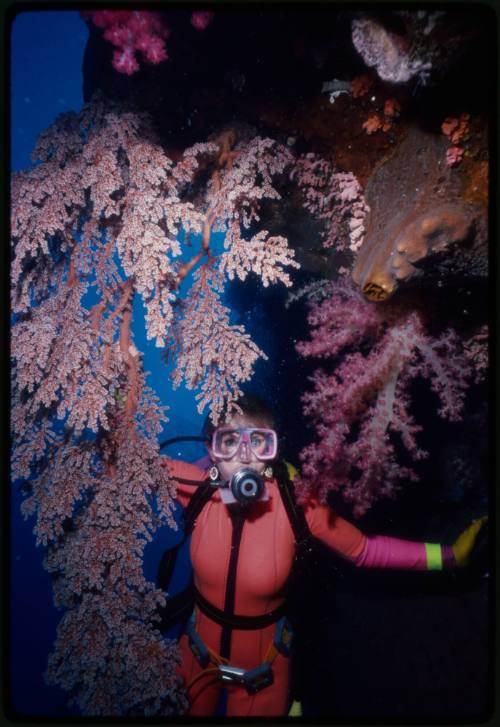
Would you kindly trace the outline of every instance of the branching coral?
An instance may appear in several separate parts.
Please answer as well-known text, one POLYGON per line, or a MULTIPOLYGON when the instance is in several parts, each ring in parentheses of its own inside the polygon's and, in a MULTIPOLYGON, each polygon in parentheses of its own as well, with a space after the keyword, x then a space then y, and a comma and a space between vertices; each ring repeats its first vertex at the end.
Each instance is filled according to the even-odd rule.
POLYGON ((240 394, 239 383, 250 378, 255 360, 264 355, 240 326, 233 326, 221 300, 225 279, 255 273, 266 284, 278 281, 290 285, 287 268, 298 266, 286 240, 261 229, 252 236, 249 228, 258 224, 261 200, 280 197, 272 182, 294 161, 287 149, 267 138, 238 139, 232 131, 191 147, 175 162, 166 155, 146 117, 126 112, 99 99, 87 104, 80 114, 64 114, 40 138, 34 153, 38 166, 14 176, 12 187, 12 391, 13 477, 23 480, 29 494, 23 504, 24 517, 35 517, 36 542, 46 548, 45 567, 53 574, 55 605, 66 609, 49 663, 48 680, 69 690, 84 715, 181 714, 187 704, 173 672, 178 657, 175 645, 163 639, 155 626, 156 610, 165 595, 144 579, 141 565, 143 546, 157 526, 167 523, 174 527, 172 511, 175 488, 160 463, 157 439, 166 415, 155 394, 146 386, 141 355, 133 341, 133 299, 139 295, 144 303, 147 338, 176 349, 175 383, 197 389, 201 408, 210 404, 213 419, 240 394), (225 250, 217 256, 212 249, 213 229, 226 233, 225 250), (181 242, 183 233, 200 238, 199 252, 181 242), (194 272, 194 284, 181 298, 180 289, 194 272))
POLYGON ((466 358, 461 352, 459 339, 452 330, 447 330, 438 339, 428 335, 418 312, 406 312, 394 305, 380 305, 369 303, 347 282, 332 284, 330 297, 312 305, 309 317, 311 340, 299 343, 296 348, 304 356, 311 356, 331 361, 335 367, 331 373, 319 368, 312 377, 313 390, 303 396, 305 414, 311 416, 318 440, 301 451, 302 477, 297 486, 299 497, 306 498, 313 492, 325 502, 329 491, 340 491, 345 500, 351 503, 355 516, 363 515, 379 497, 393 495, 402 479, 416 480, 417 476, 413 468, 399 464, 394 444, 395 435, 414 461, 428 454, 419 447, 416 435, 420 429, 411 412, 410 384, 417 376, 426 379, 440 400, 439 416, 454 422, 460 418, 464 395, 470 379, 470 367, 466 358))
POLYGON ((334 247, 338 250, 349 248, 353 251, 357 251, 363 242, 365 229, 364 222, 369 210, 364 198, 361 187, 355 176, 351 172, 344 173, 336 170, 330 162, 314 154, 305 154, 299 158, 292 172, 292 176, 297 182, 305 197, 305 207, 317 217, 325 226, 322 235, 324 247, 334 247))

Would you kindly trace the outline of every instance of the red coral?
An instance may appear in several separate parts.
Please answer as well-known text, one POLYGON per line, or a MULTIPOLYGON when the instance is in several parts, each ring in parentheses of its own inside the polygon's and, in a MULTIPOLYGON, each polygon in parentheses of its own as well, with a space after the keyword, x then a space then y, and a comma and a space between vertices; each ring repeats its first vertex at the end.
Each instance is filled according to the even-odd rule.
POLYGON ((331 297, 313 305, 309 319, 312 330, 311 340, 297 344, 298 351, 305 356, 318 356, 339 361, 332 374, 318 369, 311 379, 315 389, 303 396, 304 411, 314 422, 318 441, 302 450, 302 479, 297 483, 298 495, 304 499, 313 494, 325 501, 329 491, 338 490, 353 506, 355 516, 366 512, 379 497, 393 495, 399 482, 405 479, 418 479, 414 470, 398 462, 391 435, 397 434, 413 459, 417 460, 428 455, 418 446, 416 435, 421 428, 410 414, 409 384, 417 375, 428 380, 441 401, 439 416, 453 421, 460 418, 470 367, 460 352, 457 336, 450 329, 435 340, 427 334, 417 312, 405 313, 395 307, 383 307, 367 302, 351 285, 344 283, 332 284, 331 297))
POLYGON ((393 120, 399 116, 401 111, 401 106, 395 98, 386 99, 384 106, 383 116, 377 113, 370 115, 367 120, 363 123, 362 127, 366 132, 367 134, 371 134, 381 129, 384 133, 388 131, 393 127, 393 120))
POLYGON ((447 150, 446 157, 446 164, 451 167, 461 162, 464 153, 464 149, 457 145, 464 141, 467 141, 470 130, 470 114, 463 112, 459 118, 453 117, 447 117, 443 122, 441 126, 442 131, 453 145, 447 150))
POLYGON ((401 106, 398 101, 394 98, 390 98, 385 101, 384 108, 384 116, 391 118, 395 118, 399 116, 401 112, 401 106))
POLYGON ((362 124, 362 127, 369 135, 375 132, 384 127, 384 122, 381 116, 375 113, 369 116, 367 120, 362 124))
POLYGON ((354 78, 351 83, 351 92, 353 97, 356 98, 361 97, 367 94, 373 85, 373 79, 370 75, 366 74, 362 74, 354 78))
POLYGON ((443 122, 441 126, 442 131, 449 139, 452 144, 456 145, 465 140, 470 131, 470 114, 463 112, 459 118, 453 117, 447 117, 443 122))

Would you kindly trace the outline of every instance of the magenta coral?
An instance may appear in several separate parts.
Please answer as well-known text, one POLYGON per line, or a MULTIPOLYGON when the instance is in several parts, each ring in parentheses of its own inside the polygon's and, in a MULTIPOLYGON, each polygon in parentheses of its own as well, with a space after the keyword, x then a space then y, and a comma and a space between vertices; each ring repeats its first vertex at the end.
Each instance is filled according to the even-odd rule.
MULTIPOLYGON (((143 59, 149 64, 157 64, 167 59, 168 55, 165 43, 171 32, 168 25, 160 13, 152 11, 122 11, 105 10, 101 11, 81 11, 82 18, 92 21, 96 27, 104 30, 103 37, 116 47, 112 60, 112 64, 116 71, 129 75, 136 73, 140 67, 137 57, 137 53, 141 54, 143 59)), ((205 30, 212 21, 214 13, 210 11, 196 11, 191 14, 191 25, 198 30, 205 30)))
POLYGON ((464 343, 464 353, 466 357, 471 364, 474 372, 474 379, 477 384, 486 378, 489 367, 489 348, 488 344, 489 338, 489 332, 488 325, 483 325, 470 336, 464 343))
POLYGON ((352 506, 355 516, 363 515, 379 497, 393 495, 401 481, 418 479, 413 469, 398 462, 392 438, 396 434, 415 461, 428 455, 419 447, 416 435, 421 428, 414 420, 410 410, 409 385, 416 376, 427 379, 440 400, 439 416, 452 421, 459 420, 462 410, 464 394, 469 382, 470 367, 461 352, 457 336, 450 329, 435 339, 428 335, 417 312, 406 313, 395 306, 383 307, 366 301, 347 282, 332 284, 330 297, 312 305, 310 316, 311 340, 296 345, 302 356, 312 356, 332 360, 336 366, 330 374, 319 368, 312 377, 313 390, 303 395, 304 411, 314 422, 317 441, 301 451, 302 475, 297 487, 300 498, 315 494, 325 502, 329 491, 339 491, 352 506))
POLYGON ((194 11, 191 16, 191 25, 198 30, 205 30, 211 22, 214 16, 214 12, 208 11, 194 11))
POLYGON ((136 57, 137 52, 141 53, 145 61, 152 64, 157 64, 168 58, 164 40, 169 36, 170 30, 158 13, 149 11, 107 11, 86 11, 81 13, 83 17, 90 20, 98 27, 104 29, 104 38, 116 47, 113 57, 112 65, 118 72, 131 75, 139 70, 139 64, 136 57))

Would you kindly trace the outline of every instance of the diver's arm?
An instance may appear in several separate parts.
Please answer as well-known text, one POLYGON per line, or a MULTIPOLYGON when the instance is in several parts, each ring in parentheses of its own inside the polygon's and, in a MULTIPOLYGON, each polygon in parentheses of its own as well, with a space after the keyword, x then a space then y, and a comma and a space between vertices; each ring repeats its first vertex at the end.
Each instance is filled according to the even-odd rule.
POLYGON ((433 570, 454 565, 453 551, 450 546, 410 541, 384 535, 367 536, 351 523, 339 516, 327 506, 311 501, 305 509, 306 518, 312 533, 314 535, 340 555, 346 558, 358 567, 415 570, 433 570))
POLYGON ((167 469, 172 480, 176 483, 177 493, 177 500, 184 508, 198 488, 196 484, 191 485, 178 481, 181 480, 190 480, 200 483, 204 481, 205 477, 205 472, 195 465, 181 461, 162 456, 162 465, 167 469))
POLYGON ((453 545, 411 541, 384 535, 367 536, 352 524, 334 513, 329 507, 312 500, 304 509, 311 532, 323 542, 341 555, 360 567, 413 570, 440 570, 467 565, 472 550, 479 532, 487 518, 476 520, 462 532, 453 545))
POLYGON ((454 567, 456 563, 453 551, 451 546, 432 543, 410 541, 389 536, 377 535, 366 537, 365 547, 354 564, 360 567, 393 569, 416 570, 439 570, 454 567))
POLYGON ((488 518, 482 517, 472 522, 458 537, 452 545, 410 541, 397 538, 379 535, 367 537, 364 549, 356 561, 356 565, 367 567, 392 568, 424 570, 441 570, 468 565, 471 553, 474 547, 478 534, 488 518))

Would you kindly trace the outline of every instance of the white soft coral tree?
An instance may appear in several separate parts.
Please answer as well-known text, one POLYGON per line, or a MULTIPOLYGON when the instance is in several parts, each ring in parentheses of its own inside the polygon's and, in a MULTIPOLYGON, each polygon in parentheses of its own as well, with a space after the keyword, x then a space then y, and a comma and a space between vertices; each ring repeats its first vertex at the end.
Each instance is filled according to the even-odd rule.
POLYGON ((178 656, 175 644, 162 638, 155 622, 158 606, 164 603, 164 594, 144 579, 141 563, 144 545, 160 523, 175 525, 172 515, 175 486, 161 465, 157 440, 166 414, 154 392, 146 385, 141 353, 135 347, 132 333, 134 296, 140 296, 144 305, 147 338, 175 351, 174 383, 198 390, 200 411, 209 404, 214 421, 226 405, 230 408, 240 393, 239 383, 250 378, 255 360, 264 355, 240 325, 233 325, 222 298, 225 279, 256 272, 265 285, 279 281, 290 285, 288 270, 298 265, 285 239, 261 230, 251 236, 250 226, 258 222, 262 200, 280 198, 273 181, 294 161, 290 151, 273 140, 256 137, 238 140, 230 131, 188 148, 176 161, 167 156, 147 117, 122 110, 97 97, 78 113, 63 114, 40 138, 33 156, 39 163, 33 169, 14 175, 11 188, 12 399, 13 478, 23 480, 28 495, 23 504, 23 515, 35 517, 36 542, 45 547, 45 567, 53 574, 55 604, 65 608, 47 673, 49 681, 70 691, 80 711, 86 715, 181 714, 186 708, 186 699, 174 673, 178 656), (182 238, 200 239, 200 249, 187 262, 182 238), (225 249, 216 256, 212 248, 212 231, 225 232, 225 249), (180 285, 193 279, 192 287, 181 298, 180 285))

